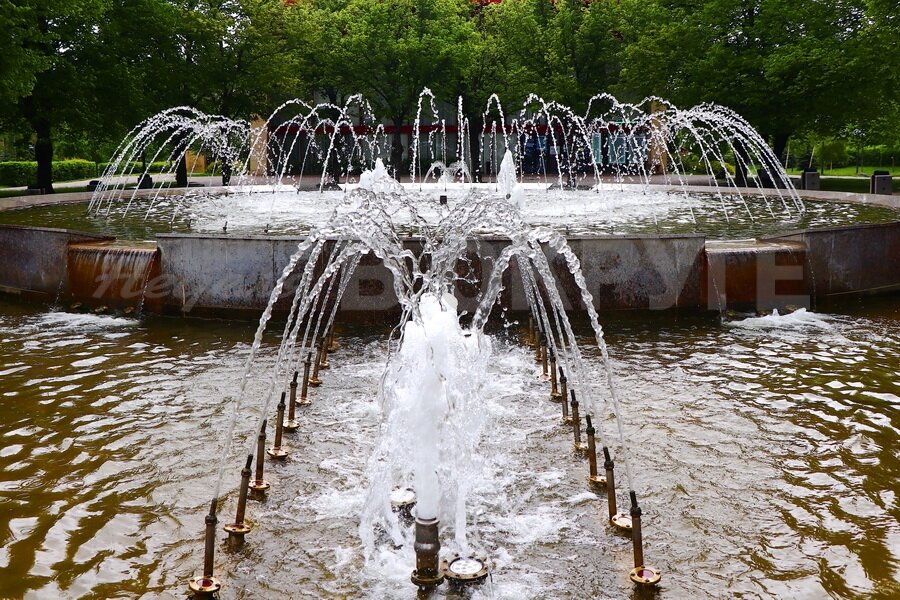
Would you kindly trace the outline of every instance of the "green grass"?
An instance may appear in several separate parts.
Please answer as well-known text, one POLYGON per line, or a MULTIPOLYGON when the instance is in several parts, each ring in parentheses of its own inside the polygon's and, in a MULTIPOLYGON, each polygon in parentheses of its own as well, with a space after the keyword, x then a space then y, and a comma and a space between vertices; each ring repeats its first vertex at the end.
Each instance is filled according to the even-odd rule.
MULTIPOLYGON (((888 171, 893 176, 900 176, 900 166, 878 166, 864 165, 859 168, 859 173, 857 174, 855 166, 849 166, 832 169, 820 170, 822 175, 833 176, 845 176, 865 178, 869 178, 875 170, 888 171)), ((788 173, 792 175, 796 175, 800 174, 801 170, 795 169, 788 169, 788 173)))

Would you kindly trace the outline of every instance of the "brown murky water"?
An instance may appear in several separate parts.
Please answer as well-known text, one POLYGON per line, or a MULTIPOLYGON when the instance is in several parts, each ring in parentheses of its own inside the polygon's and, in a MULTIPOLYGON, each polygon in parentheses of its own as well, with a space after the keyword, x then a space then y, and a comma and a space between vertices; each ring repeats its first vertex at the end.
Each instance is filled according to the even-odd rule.
MULTIPOLYGON (((665 573, 657 598, 900 598, 900 434, 900 302, 889 298, 838 314, 724 325, 713 319, 673 318, 605 323, 617 368, 644 519, 646 558, 665 573)), ((138 320, 57 313, 0 299, 0 598, 178 598, 201 565, 203 519, 219 451, 218 443, 252 335, 253 324, 157 319, 138 320)), ((252 502, 249 511, 256 528, 243 552, 217 554, 217 571, 225 585, 221 598, 414 598, 403 553, 386 553, 376 564, 364 565, 356 532, 365 464, 379 423, 373 398, 385 351, 375 332, 347 332, 299 431, 287 442, 295 451, 288 463, 267 467, 274 486, 265 503, 252 502)), ((606 501, 585 488, 586 463, 569 452, 571 442, 526 351, 498 340, 496 389, 485 409, 491 414, 484 445, 486 477, 471 501, 476 543, 489 551, 498 565, 491 584, 475 593, 475 598, 624 598, 634 594, 627 579, 631 542, 612 533, 602 520, 606 501)), ((242 455, 265 383, 253 380, 234 453, 242 455)), ((240 459, 234 459, 221 508, 222 522, 232 513, 240 459)))

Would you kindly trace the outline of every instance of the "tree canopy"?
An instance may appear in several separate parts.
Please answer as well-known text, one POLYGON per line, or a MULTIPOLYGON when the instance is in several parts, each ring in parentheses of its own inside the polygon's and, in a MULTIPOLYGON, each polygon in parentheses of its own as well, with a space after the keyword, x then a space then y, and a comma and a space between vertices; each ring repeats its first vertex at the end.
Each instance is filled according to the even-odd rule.
POLYGON ((423 87, 450 104, 460 96, 466 116, 478 126, 490 94, 497 93, 509 107, 533 93, 583 111, 592 95, 608 91, 629 102, 656 95, 683 106, 703 102, 721 103, 744 115, 780 152, 790 136, 840 137, 859 130, 878 143, 897 141, 900 105, 900 18, 895 0, 850 0, 794 3, 787 0, 593 0, 505 0, 499 3, 459 0, 145 0, 0 0, 0 127, 5 134, 23 134, 41 165, 38 184, 50 188, 54 141, 66 140, 64 147, 97 154, 146 117, 171 106, 190 105, 204 111, 238 117, 266 114, 288 98, 319 95, 333 102, 359 92, 369 100, 380 117, 398 125, 411 120, 423 87))

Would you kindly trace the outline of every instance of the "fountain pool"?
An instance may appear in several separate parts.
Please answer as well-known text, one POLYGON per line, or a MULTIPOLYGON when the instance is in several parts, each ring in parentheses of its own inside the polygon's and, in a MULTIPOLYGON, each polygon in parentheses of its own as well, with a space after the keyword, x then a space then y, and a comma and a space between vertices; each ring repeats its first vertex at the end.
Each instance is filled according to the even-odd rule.
MULTIPOLYGON (((525 184, 524 217, 533 225, 546 226, 570 236, 698 233, 710 239, 741 239, 770 236, 793 230, 844 226, 862 223, 886 223, 900 220, 900 210, 886 206, 805 199, 803 212, 779 199, 750 194, 744 197, 728 193, 720 196, 713 192, 666 190, 660 186, 606 184, 601 192, 548 190, 541 186, 525 184)), ((96 214, 88 211, 85 203, 44 206, 0 212, 0 225, 51 227, 115 236, 122 240, 152 240, 161 233, 223 234, 223 227, 232 236, 263 235, 302 236, 323 225, 346 198, 344 192, 302 192, 278 187, 254 186, 211 191, 193 190, 190 196, 138 196, 130 203, 115 203, 96 214)), ((422 186, 405 186, 412 202, 419 204, 424 213, 437 212, 437 199, 446 195, 450 204, 460 204, 471 194, 497 194, 493 183, 468 188, 430 184, 422 186)), ((416 235, 414 226, 406 231, 416 235)))
MULTIPOLYGON (((711 318, 603 320, 628 415, 655 415, 631 429, 640 474, 647 552, 666 573, 657 598, 887 598, 896 595, 900 554, 896 449, 900 404, 895 355, 900 344, 900 313, 894 300, 886 299, 840 313, 721 322, 711 318)), ((208 448, 215 448, 228 417, 225 401, 236 390, 252 333, 250 324, 157 318, 131 319, 47 311, 0 299, 0 352, 2 368, 0 482, 0 596, 33 598, 105 597, 178 598, 197 565, 199 523, 207 505, 211 480, 208 448)), ((288 463, 266 467, 274 486, 265 503, 250 503, 255 530, 244 552, 217 554, 217 570, 228 575, 222 598, 410 598, 408 551, 385 551, 374 568, 364 567, 357 532, 365 470, 380 416, 371 393, 383 371, 387 331, 338 325, 341 348, 332 357, 326 383, 314 393, 301 430, 286 439, 294 453, 288 463)), ((475 598, 629 598, 630 540, 613 534, 603 522, 604 499, 588 490, 584 460, 571 454, 570 438, 514 328, 493 330, 496 359, 487 403, 481 482, 473 492, 470 515, 496 564, 491 587, 481 587, 475 598)), ((250 381, 250 418, 239 425, 242 433, 251 433, 266 385, 250 381)), ((232 512, 238 472, 229 469, 221 512, 232 512)), ((277 340, 265 337, 260 360, 264 366, 274 362, 277 340)), ((586 359, 593 369, 601 368, 586 343, 586 359)))

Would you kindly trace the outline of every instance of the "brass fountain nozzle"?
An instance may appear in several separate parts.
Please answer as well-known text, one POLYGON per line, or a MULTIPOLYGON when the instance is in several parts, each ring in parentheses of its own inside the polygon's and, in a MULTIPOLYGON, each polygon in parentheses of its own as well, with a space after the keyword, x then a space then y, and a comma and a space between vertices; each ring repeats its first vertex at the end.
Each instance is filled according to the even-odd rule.
POLYGON ((222 528, 229 534, 229 541, 233 544, 238 546, 242 544, 244 540, 244 536, 252 530, 252 526, 245 521, 247 499, 251 475, 251 467, 253 459, 253 454, 249 454, 247 458, 245 466, 241 472, 241 480, 236 514, 234 522, 226 525, 222 528))
POLYGON ((583 453, 587 452, 587 445, 581 441, 581 422, 579 412, 579 403, 576 397, 575 390, 570 390, 571 400, 570 404, 572 417, 572 425, 574 437, 574 450, 579 453, 583 453))
POLYGON ((270 488, 270 483, 264 479, 264 461, 263 457, 266 449, 266 436, 267 420, 263 420, 258 437, 256 456, 256 466, 254 479, 249 484, 249 488, 255 492, 261 493, 270 488))
POLYGON ((630 572, 629 577, 635 583, 640 585, 649 586, 657 584, 661 578, 661 572, 654 567, 645 565, 642 543, 642 539, 641 518, 642 512, 637 502, 635 490, 630 490, 630 497, 631 502, 630 515, 632 526, 632 533, 634 560, 635 567, 630 572))
POLYGON ((595 430, 592 425, 591 415, 586 415, 586 421, 587 425, 586 429, 588 450, 589 472, 588 482, 590 487, 596 489, 603 489, 606 485, 606 477, 598 475, 596 449, 595 430))
POLYGON ((205 524, 205 541, 203 574, 190 580, 188 587, 194 598, 201 600, 206 600, 214 598, 216 593, 222 588, 219 580, 213 576, 215 545, 216 540, 215 535, 217 520, 216 511, 218 498, 214 497, 211 502, 210 509, 204 520, 205 524))
POLYGON ((561 397, 560 402, 562 409, 562 422, 564 425, 568 425, 572 422, 569 416, 569 403, 565 400, 569 397, 568 386, 568 381, 563 369, 559 368, 560 376, 559 382, 560 384, 560 391, 561 397))
POLYGON ((322 349, 321 344, 318 344, 316 352, 316 357, 313 363, 313 369, 311 377, 308 380, 308 386, 317 387, 321 385, 322 381, 319 377, 319 372, 321 367, 322 349))
POLYGON ((301 388, 300 398, 298 402, 299 406, 307 406, 312 403, 308 399, 308 391, 310 375, 312 363, 312 354, 310 351, 304 363, 304 370, 301 388))
POLYGON ((287 450, 282 447, 283 433, 285 410, 285 392, 282 392, 280 401, 277 407, 276 428, 274 442, 273 446, 267 450, 267 454, 272 458, 278 460, 284 460, 288 455, 287 450))
POLYGON ((437 519, 424 520, 417 518, 415 524, 415 537, 414 548, 416 555, 416 567, 411 576, 412 583, 424 589, 436 587, 444 581, 444 576, 439 563, 439 554, 441 546, 439 538, 439 523, 437 519))
POLYGON ((606 473, 609 522, 619 531, 630 534, 632 528, 631 515, 617 511, 617 502, 615 486, 614 463, 607 447, 603 447, 604 460, 604 466, 606 473))
POLYGON ((289 386, 290 390, 290 398, 287 418, 284 423, 284 430, 290 432, 296 431, 299 427, 299 421, 296 420, 297 392, 299 372, 294 371, 292 380, 289 386))
POLYGON ((320 369, 324 370, 329 368, 330 366, 328 359, 328 354, 330 346, 327 335, 322 337, 319 348, 321 349, 319 363, 320 369))
POLYGON ((557 364, 557 360, 554 352, 551 349, 549 358, 550 364, 550 371, 551 387, 550 400, 554 402, 561 402, 565 397, 559 390, 558 385, 557 364))

